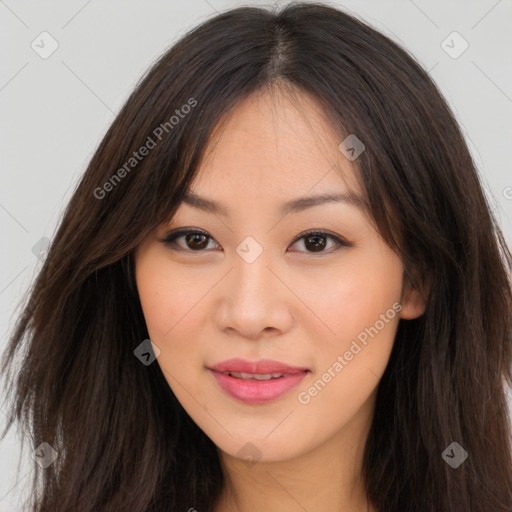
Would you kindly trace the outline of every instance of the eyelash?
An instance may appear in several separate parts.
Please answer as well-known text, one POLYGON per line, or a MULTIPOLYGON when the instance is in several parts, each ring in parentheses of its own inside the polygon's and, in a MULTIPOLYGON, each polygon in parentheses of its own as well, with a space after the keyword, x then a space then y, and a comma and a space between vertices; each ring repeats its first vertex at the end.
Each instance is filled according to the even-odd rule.
MULTIPOLYGON (((198 253, 207 252, 208 250, 204 249, 192 250, 177 246, 176 241, 178 239, 185 235, 201 235, 207 237, 208 239, 215 240, 206 232, 195 229, 184 229, 182 228, 169 233, 160 240, 164 245, 172 250, 194 253, 198 253)), ((305 252, 312 255, 323 254, 329 254, 338 250, 342 247, 348 248, 353 246, 353 244, 330 232, 322 230, 310 230, 300 235, 293 241, 291 245, 295 244, 300 240, 309 236, 321 236, 335 241, 340 246, 333 250, 315 252, 313 251, 291 251, 294 252, 305 252)))

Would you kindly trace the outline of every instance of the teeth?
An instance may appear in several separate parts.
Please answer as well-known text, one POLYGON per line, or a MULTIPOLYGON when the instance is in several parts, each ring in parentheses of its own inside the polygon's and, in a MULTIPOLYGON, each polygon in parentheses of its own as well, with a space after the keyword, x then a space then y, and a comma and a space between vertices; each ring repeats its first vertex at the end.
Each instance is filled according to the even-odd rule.
POLYGON ((255 380, 264 381, 279 378, 285 375, 280 373, 258 374, 253 374, 241 372, 225 372, 231 376, 239 379, 250 380, 255 380))

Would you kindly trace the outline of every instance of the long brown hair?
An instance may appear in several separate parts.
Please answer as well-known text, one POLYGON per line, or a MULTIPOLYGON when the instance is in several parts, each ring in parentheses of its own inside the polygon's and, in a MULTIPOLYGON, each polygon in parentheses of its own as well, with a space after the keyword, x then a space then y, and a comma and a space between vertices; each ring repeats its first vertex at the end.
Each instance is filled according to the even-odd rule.
POLYGON ((38 277, 30 289, 2 362, 9 388, 11 417, 6 432, 15 420, 29 429, 35 448, 45 441, 59 453, 57 459, 43 470, 36 463, 32 491, 33 511, 187 511, 211 511, 224 482, 215 445, 196 425, 177 401, 157 364, 143 365, 133 354, 137 346, 149 337, 133 277, 133 251, 150 232, 174 213, 195 174, 210 135, 222 116, 249 94, 280 83, 312 95, 325 107, 325 115, 342 139, 355 133, 367 148, 357 162, 369 212, 384 240, 400 255, 409 278, 428 284, 429 294, 425 313, 416 320, 400 321, 389 363, 379 384, 375 414, 364 452, 363 475, 368 497, 379 512, 512 512, 512 447, 504 384, 512 385, 512 296, 510 276, 512 258, 482 190, 476 169, 455 118, 431 78, 405 50, 357 18, 324 4, 293 3, 278 11, 246 7, 223 12, 188 33, 153 65, 134 90, 98 147, 65 212, 38 277), (456 441, 469 455, 458 468, 452 468, 441 455, 456 441))

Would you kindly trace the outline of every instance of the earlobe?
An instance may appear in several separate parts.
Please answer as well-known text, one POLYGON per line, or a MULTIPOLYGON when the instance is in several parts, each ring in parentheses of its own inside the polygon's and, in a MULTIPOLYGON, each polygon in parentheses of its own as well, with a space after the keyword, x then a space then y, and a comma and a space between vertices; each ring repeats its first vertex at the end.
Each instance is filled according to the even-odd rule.
POLYGON ((428 295, 428 288, 423 292, 417 288, 413 287, 413 286, 408 279, 404 286, 402 297, 402 309, 400 313, 400 318, 409 320, 410 319, 415 319, 424 314, 426 307, 426 303, 428 295))

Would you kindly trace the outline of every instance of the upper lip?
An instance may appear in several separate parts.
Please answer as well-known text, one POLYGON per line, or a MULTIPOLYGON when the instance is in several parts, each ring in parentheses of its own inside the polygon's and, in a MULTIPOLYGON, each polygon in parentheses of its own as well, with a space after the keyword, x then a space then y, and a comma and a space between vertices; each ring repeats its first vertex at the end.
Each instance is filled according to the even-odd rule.
POLYGON ((212 366, 208 368, 222 373, 229 372, 238 372, 254 374, 270 374, 274 373, 291 374, 299 373, 308 370, 308 368, 291 366, 281 362, 267 359, 263 359, 258 361, 250 361, 237 358, 226 360, 212 366))

